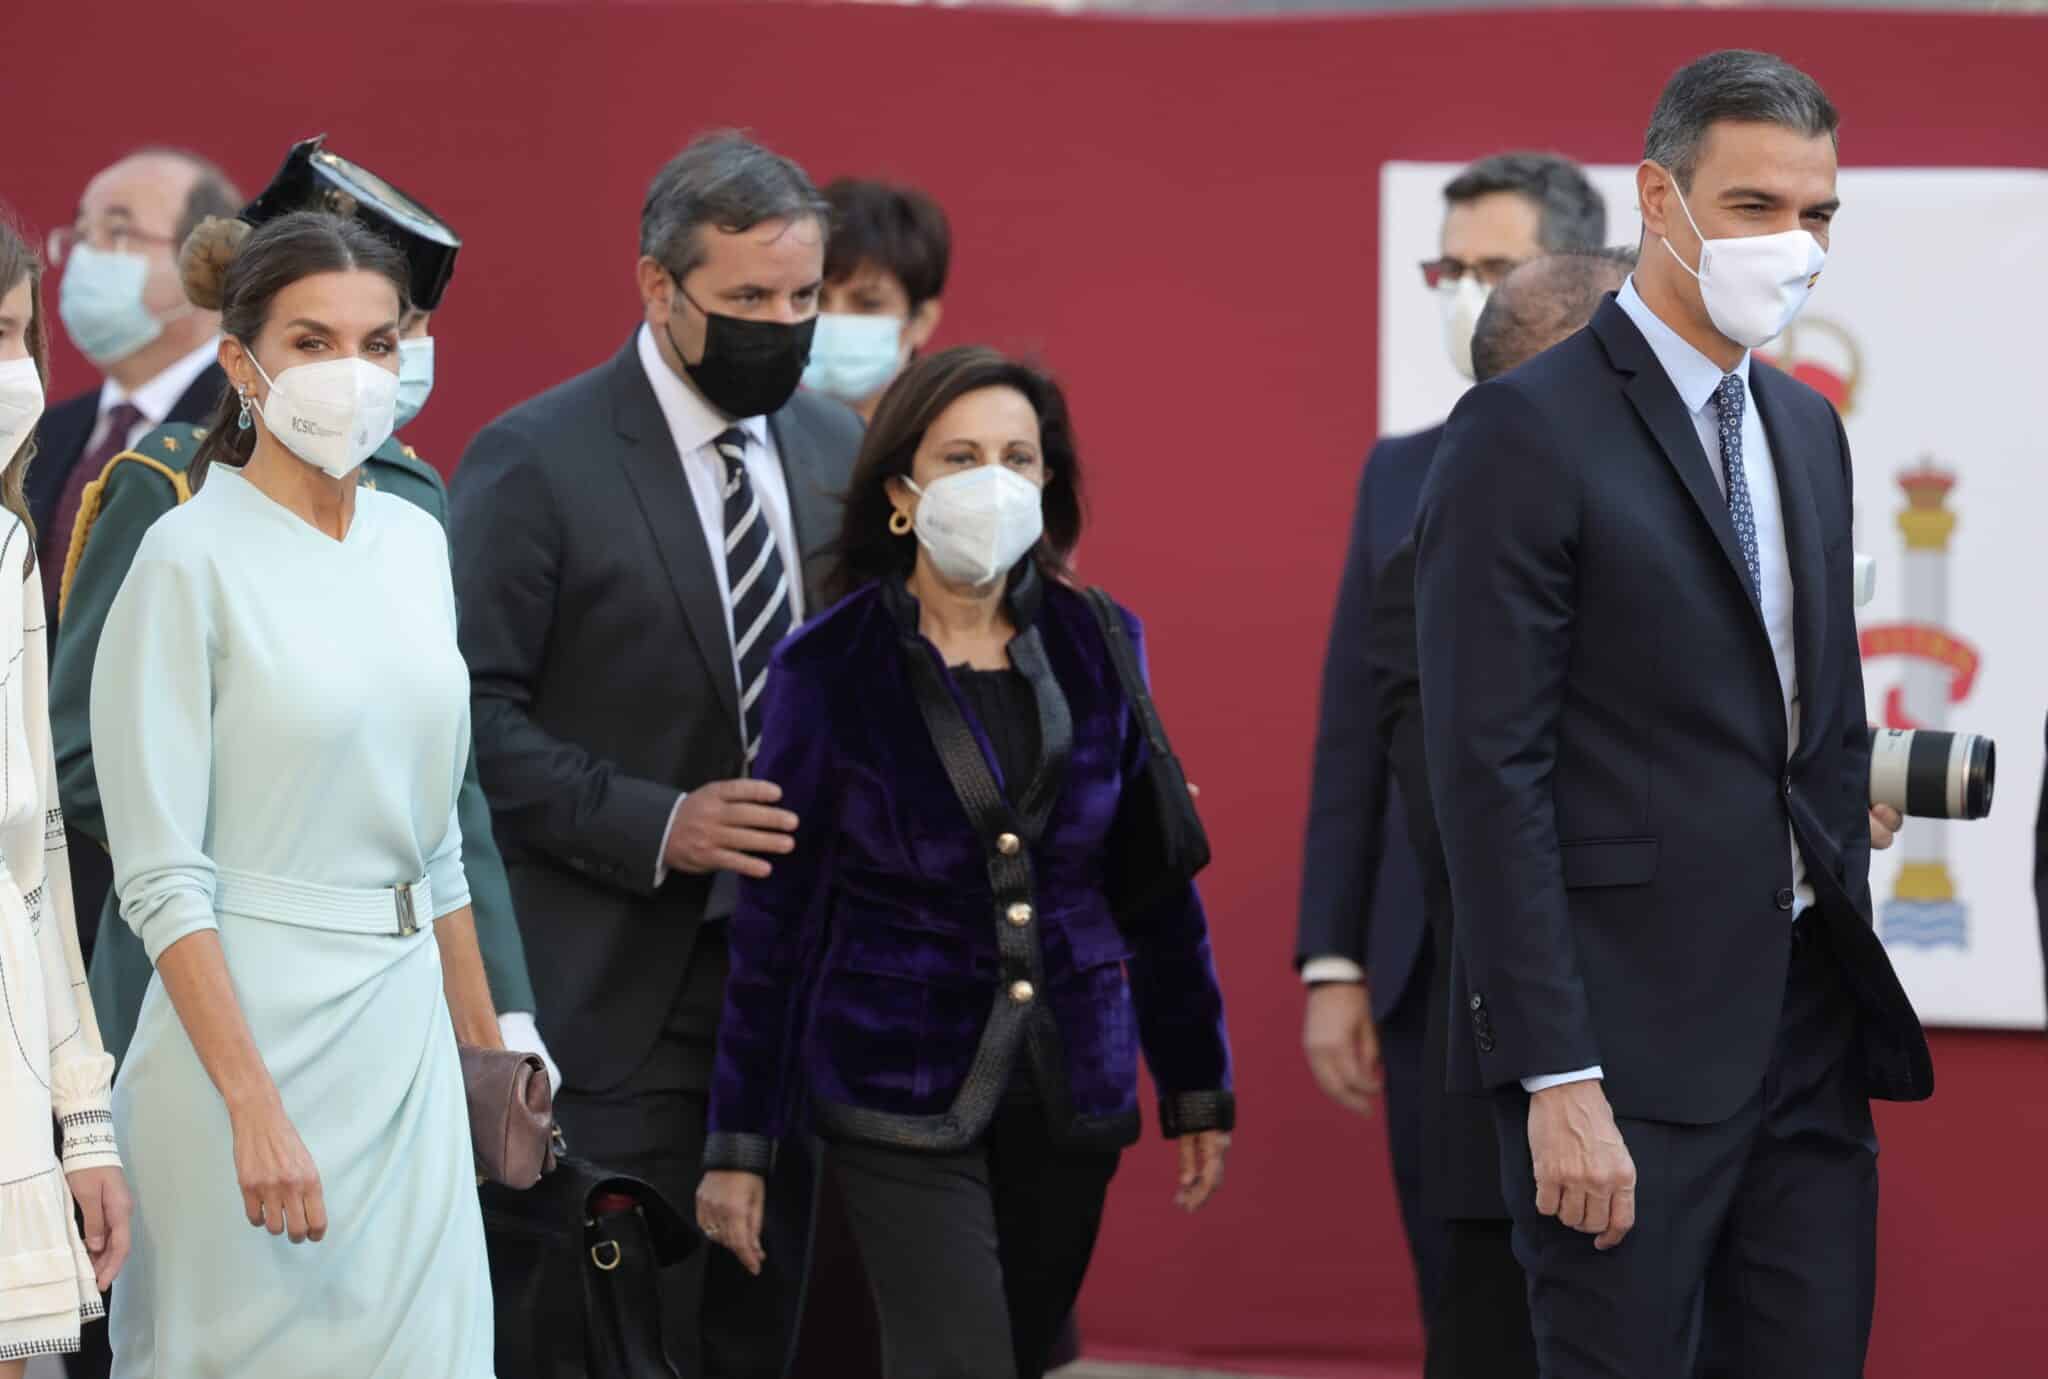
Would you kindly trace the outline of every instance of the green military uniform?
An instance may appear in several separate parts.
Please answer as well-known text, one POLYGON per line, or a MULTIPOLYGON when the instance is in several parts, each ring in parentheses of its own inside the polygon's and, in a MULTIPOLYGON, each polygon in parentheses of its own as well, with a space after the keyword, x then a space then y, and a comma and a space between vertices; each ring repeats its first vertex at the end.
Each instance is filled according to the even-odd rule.
MULTIPOLYGON (((51 672, 50 709, 61 801, 67 821, 106 847, 106 826, 91 752, 90 688, 101 630, 148 526, 189 495, 183 478, 205 432, 189 425, 171 424, 154 430, 110 465, 86 493, 65 576, 63 609, 51 672)), ((472 751, 458 801, 463 857, 479 943, 494 1004, 500 1012, 533 1012, 535 1001, 502 858, 496 846, 472 751)), ((140 939, 118 916, 117 897, 108 895, 88 976, 105 1046, 118 1059, 125 1054, 152 970, 140 939)), ((404 498, 447 526, 447 495, 440 474, 392 437, 363 464, 360 482, 404 498)))

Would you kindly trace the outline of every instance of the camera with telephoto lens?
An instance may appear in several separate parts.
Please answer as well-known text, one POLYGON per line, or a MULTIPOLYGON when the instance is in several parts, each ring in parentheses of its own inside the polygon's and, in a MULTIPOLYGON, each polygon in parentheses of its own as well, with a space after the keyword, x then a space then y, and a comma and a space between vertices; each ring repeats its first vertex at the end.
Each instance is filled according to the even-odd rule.
POLYGON ((1871 805, 1886 805, 1909 817, 1974 820, 1986 817, 1991 809, 1995 776, 1995 744, 1990 738, 1968 733, 1874 728, 1871 734, 1869 797, 1871 805))

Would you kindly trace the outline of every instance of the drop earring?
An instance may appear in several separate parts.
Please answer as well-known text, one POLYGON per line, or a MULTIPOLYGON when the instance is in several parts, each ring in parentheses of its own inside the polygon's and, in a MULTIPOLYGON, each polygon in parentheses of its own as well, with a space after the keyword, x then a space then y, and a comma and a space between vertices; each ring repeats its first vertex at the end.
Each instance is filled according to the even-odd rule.
POLYGON ((250 397, 245 389, 239 392, 240 405, 237 426, 238 430, 248 430, 252 425, 250 397))

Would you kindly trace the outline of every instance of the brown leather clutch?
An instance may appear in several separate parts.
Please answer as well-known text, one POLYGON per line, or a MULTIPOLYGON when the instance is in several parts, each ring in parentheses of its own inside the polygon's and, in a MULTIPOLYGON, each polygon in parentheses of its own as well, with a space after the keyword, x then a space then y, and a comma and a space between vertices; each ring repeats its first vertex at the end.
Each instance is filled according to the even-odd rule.
POLYGON ((487 1179, 517 1190, 532 1187, 554 1165, 556 1144, 552 1094, 544 1064, 536 1055, 508 1050, 491 1050, 459 1045, 475 1159, 480 1180, 487 1179))

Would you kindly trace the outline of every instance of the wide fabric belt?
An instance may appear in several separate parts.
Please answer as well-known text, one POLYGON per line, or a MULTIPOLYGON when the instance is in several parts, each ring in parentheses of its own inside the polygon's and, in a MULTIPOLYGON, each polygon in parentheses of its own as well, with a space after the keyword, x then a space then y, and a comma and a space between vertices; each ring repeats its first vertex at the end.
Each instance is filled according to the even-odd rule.
POLYGON ((429 881, 425 877, 391 888, 347 888, 225 869, 217 870, 214 907, 221 913, 337 932, 405 937, 432 926, 434 911, 429 881))

